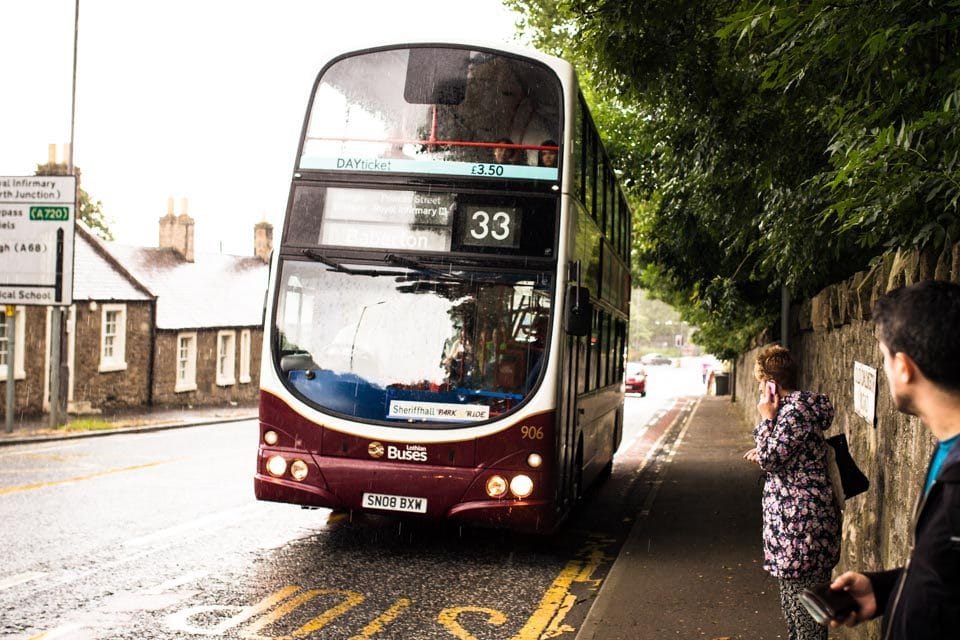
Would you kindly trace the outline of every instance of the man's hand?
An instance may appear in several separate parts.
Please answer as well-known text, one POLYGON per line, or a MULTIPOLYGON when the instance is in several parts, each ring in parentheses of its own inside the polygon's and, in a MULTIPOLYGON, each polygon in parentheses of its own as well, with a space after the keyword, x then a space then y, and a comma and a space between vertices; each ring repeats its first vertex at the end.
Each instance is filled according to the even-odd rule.
POLYGON ((859 608, 844 620, 835 620, 830 622, 830 627, 834 628, 844 625, 852 627, 860 623, 873 618, 877 615, 877 607, 876 600, 870 580, 864 574, 853 572, 846 572, 838 577, 830 586, 833 590, 844 590, 851 594, 857 602, 859 608))

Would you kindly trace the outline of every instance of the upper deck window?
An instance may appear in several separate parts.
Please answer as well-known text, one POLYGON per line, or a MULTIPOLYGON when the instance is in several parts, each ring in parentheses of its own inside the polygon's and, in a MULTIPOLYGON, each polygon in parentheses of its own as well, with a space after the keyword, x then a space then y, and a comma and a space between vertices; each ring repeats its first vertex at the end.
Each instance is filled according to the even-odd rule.
POLYGON ((557 181, 558 177, 560 126, 562 109, 561 88, 558 77, 544 65, 516 57, 456 48, 421 47, 375 51, 340 59, 327 68, 320 79, 313 100, 299 168, 359 172, 436 174, 557 181))

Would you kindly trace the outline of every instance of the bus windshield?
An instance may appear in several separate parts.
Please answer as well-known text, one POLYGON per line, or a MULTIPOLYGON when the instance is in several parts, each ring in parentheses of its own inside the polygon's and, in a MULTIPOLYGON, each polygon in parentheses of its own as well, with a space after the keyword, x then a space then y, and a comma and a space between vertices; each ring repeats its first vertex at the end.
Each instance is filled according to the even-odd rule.
POLYGON ((286 385, 319 409, 362 420, 397 424, 452 423, 470 424, 494 418, 516 407, 533 391, 544 368, 554 279, 550 272, 487 272, 446 267, 441 271, 411 260, 389 255, 384 262, 371 264, 344 264, 316 256, 315 262, 284 261, 280 275, 277 314, 279 368, 286 385))
POLYGON ((418 47, 373 51, 339 59, 325 70, 315 91, 298 169, 333 170, 359 172, 439 174, 557 181, 562 103, 561 83, 555 73, 539 63, 506 55, 473 50, 439 47, 418 47))

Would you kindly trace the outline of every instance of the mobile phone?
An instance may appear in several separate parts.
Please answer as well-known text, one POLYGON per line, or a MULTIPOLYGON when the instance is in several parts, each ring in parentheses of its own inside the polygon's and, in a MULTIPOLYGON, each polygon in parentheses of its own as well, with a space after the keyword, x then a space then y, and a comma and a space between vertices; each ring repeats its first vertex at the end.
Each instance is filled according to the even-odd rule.
POLYGON ((768 401, 772 402, 774 398, 777 394, 777 384, 773 381, 767 381, 765 384, 765 390, 768 401))
POLYGON ((831 589, 829 584, 825 584, 812 588, 804 589, 798 598, 801 603, 818 624, 826 626, 833 620, 840 621, 844 620, 853 612, 857 611, 859 607, 855 599, 847 591, 831 589))

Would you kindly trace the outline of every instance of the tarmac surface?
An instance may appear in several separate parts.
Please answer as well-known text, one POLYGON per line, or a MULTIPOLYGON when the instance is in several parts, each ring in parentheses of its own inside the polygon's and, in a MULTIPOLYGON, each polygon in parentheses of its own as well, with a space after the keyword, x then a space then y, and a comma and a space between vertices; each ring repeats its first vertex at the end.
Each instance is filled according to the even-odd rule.
MULTIPOLYGON (((770 640, 788 637, 780 612, 777 582, 762 569, 760 493, 761 477, 759 469, 741 458, 752 445, 749 426, 727 396, 703 396, 669 456, 662 479, 642 505, 631 532, 577 634, 575 640, 661 640, 667 638, 723 640, 770 640)), ((114 429, 79 433, 50 429, 45 420, 15 422, 12 434, 0 429, 0 445, 157 430, 257 418, 257 406, 188 409, 92 418, 112 422, 114 429)))
POLYGON ((6 423, 0 423, 0 446, 41 441, 52 441, 86 437, 94 437, 133 432, 145 432, 215 423, 253 419, 258 417, 258 408, 256 404, 244 406, 202 407, 132 412, 103 415, 68 416, 66 425, 56 428, 50 427, 48 416, 13 420, 12 431, 6 432, 6 423), (102 429, 90 430, 71 430, 71 425, 88 420, 106 423, 102 429))

